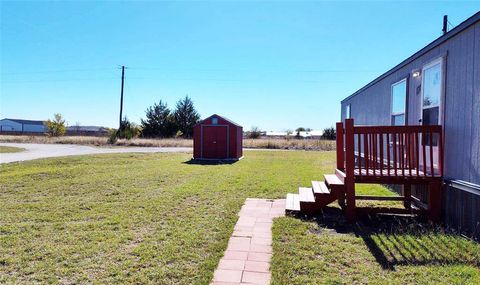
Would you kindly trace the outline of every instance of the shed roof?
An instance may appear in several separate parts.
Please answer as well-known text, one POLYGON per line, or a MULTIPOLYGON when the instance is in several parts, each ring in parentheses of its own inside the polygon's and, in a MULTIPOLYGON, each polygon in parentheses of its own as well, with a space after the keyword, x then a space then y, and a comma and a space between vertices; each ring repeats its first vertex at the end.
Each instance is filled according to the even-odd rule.
POLYGON ((38 120, 31 120, 17 119, 5 118, 1 120, 7 120, 22 124, 33 125, 44 125, 44 121, 38 120))
POLYGON ((342 103, 347 100, 357 95, 366 89, 372 86, 396 71, 420 57, 440 45, 452 38, 466 29, 480 21, 480 12, 477 12, 472 16, 461 23, 454 28, 438 38, 423 48, 394 67, 378 77, 369 83, 341 101, 342 103))
POLYGON ((225 117, 221 116, 217 114, 214 114, 204 119, 197 123, 198 124, 200 124, 213 117, 217 117, 222 119, 228 122, 233 125, 234 125, 238 127, 242 127, 242 126, 225 117))

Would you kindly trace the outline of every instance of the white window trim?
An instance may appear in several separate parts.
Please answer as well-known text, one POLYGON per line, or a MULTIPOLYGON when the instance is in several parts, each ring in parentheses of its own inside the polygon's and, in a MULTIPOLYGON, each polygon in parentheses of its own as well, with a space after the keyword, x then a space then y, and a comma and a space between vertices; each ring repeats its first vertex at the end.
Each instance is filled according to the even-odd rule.
POLYGON ((408 89, 407 78, 405 78, 401 80, 396 82, 391 85, 390 100, 390 124, 393 125, 393 117, 395 116, 404 115, 404 125, 406 125, 406 115, 407 103, 408 97, 407 99, 408 89), (393 87, 397 85, 402 83, 404 82, 406 87, 405 90, 405 104, 403 112, 399 112, 395 113, 393 111, 393 87))
POLYGON ((420 119, 423 123, 423 110, 432 108, 439 107, 439 120, 438 124, 442 124, 443 120, 443 111, 441 107, 443 103, 443 97, 445 85, 444 78, 445 80, 444 63, 444 57, 442 56, 428 63, 422 67, 421 89, 420 114, 420 119), (440 95, 438 104, 425 107, 423 106, 424 94, 424 78, 425 70, 426 70, 438 64, 440 64, 441 76, 441 84, 440 95))
POLYGON ((351 105, 350 103, 346 105, 345 108, 345 117, 346 119, 350 119, 351 117, 351 105))

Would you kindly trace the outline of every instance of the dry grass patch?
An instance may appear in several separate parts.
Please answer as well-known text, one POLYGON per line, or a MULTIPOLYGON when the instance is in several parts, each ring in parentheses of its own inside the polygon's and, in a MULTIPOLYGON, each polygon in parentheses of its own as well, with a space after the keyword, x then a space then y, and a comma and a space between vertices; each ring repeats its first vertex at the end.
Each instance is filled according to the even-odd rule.
MULTIPOLYGON (((243 139, 243 146, 246 148, 267 149, 302 150, 307 150, 328 151, 335 150, 335 141, 310 139, 274 139, 263 138, 259 139, 243 139)), ((36 136, 16 136, 0 135, 0 142, 31 143, 75 144, 102 146, 112 146, 107 143, 108 137, 82 136, 68 136, 58 137, 36 136)), ((190 139, 152 139, 136 138, 130 140, 120 139, 114 145, 119 146, 159 147, 193 147, 193 141, 190 139)))

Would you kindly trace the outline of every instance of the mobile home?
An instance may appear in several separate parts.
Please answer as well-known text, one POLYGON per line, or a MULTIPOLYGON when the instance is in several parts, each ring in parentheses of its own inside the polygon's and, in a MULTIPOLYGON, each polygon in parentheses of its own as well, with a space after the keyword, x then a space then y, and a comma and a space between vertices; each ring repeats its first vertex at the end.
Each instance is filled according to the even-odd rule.
MULTIPOLYGON (((480 11, 450 31, 444 34, 420 50, 351 95, 341 101, 341 119, 354 118, 355 125, 378 126, 407 125, 441 125, 443 134, 444 180, 442 191, 442 220, 447 225, 480 237, 480 11)), ((413 186, 412 193, 422 199, 422 186, 413 186)), ((432 151, 437 152, 442 150, 435 141, 432 151)))

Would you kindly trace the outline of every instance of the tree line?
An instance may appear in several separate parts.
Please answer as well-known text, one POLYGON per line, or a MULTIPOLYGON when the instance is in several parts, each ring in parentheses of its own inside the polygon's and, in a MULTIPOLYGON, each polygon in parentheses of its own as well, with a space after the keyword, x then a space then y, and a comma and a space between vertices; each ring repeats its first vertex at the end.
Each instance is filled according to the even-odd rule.
POLYGON ((139 136, 147 138, 167 138, 176 137, 191 138, 193 135, 193 126, 200 121, 200 116, 196 109, 195 109, 193 101, 187 96, 176 102, 175 109, 171 110, 168 106, 167 103, 161 100, 146 109, 146 118, 141 120, 141 124, 137 125, 126 118, 122 119, 119 130, 116 133, 116 137, 130 139, 139 136))
MULTIPOLYGON (((177 101, 173 110, 169 108, 167 103, 161 100, 146 109, 145 114, 145 119, 141 118, 140 126, 124 117, 121 122, 119 129, 111 129, 108 142, 113 143, 118 139, 130 139, 135 137, 154 138, 191 138, 193 135, 193 126, 200 121, 200 116, 196 109, 192 100, 187 95, 185 97, 177 101)), ((47 134, 51 136, 60 136, 65 134, 66 130, 66 124, 61 114, 54 114, 54 119, 46 121, 47 134)), ((322 138, 332 140, 336 139, 336 132, 335 128, 331 127, 323 130, 322 138)), ((262 131, 257 127, 253 127, 250 131, 246 132, 246 136, 253 139, 262 137, 262 131)), ((297 134, 298 139, 301 131, 311 131, 310 128, 299 127, 295 131, 297 134)), ((293 134, 293 131, 287 131, 287 135, 293 134)))

